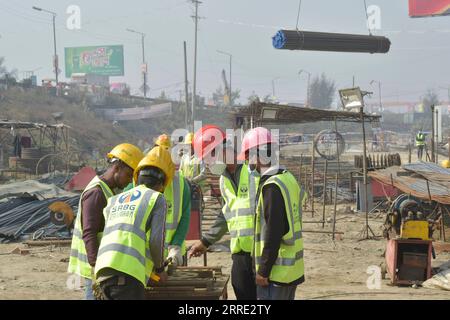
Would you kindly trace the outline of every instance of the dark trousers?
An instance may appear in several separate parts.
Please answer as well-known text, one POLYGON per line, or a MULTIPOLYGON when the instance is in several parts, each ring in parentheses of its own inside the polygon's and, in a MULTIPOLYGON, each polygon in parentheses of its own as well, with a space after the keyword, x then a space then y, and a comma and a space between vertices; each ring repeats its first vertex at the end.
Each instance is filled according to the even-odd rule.
POLYGON ((281 286, 271 283, 266 287, 258 286, 257 289, 258 300, 294 300, 296 291, 297 285, 281 286))
POLYGON ((419 160, 422 160, 423 155, 424 145, 421 145, 416 148, 418 148, 417 152, 417 156, 419 160))
POLYGON ((232 260, 233 262, 231 272, 231 278, 232 286, 234 290, 237 300, 256 300, 256 290, 255 275, 253 269, 252 256, 248 253, 240 252, 242 253, 232 254, 232 260))
POLYGON ((144 300, 145 294, 145 289, 143 284, 139 281, 133 277, 126 275, 122 275, 118 276, 115 276, 100 283, 100 286, 105 300, 144 300))

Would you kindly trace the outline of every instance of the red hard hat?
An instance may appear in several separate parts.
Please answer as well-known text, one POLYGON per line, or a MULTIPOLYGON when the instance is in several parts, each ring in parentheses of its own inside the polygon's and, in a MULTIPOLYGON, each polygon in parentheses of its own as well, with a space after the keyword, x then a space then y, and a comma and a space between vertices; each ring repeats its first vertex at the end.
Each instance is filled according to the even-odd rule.
POLYGON ((193 144, 195 153, 199 159, 203 159, 207 155, 213 151, 216 147, 223 143, 226 139, 226 133, 219 127, 215 125, 206 125, 197 131, 194 136, 193 144))
POLYGON ((272 136, 271 132, 267 129, 262 127, 258 127, 248 131, 243 138, 241 152, 238 156, 238 160, 246 160, 246 152, 253 148, 264 145, 270 144, 277 143, 276 139, 272 136))

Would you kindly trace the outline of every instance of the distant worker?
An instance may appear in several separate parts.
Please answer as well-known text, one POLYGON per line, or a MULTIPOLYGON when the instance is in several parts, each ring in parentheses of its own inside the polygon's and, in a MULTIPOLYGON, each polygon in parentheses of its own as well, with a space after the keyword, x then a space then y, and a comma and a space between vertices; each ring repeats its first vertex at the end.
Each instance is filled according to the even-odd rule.
POLYGON ((416 135, 415 139, 415 143, 418 150, 417 151, 417 156, 419 160, 422 160, 424 148, 426 143, 425 144, 426 135, 422 132, 422 128, 416 135))
POLYGON ((114 195, 113 189, 122 189, 132 180, 134 170, 144 155, 138 147, 125 143, 117 146, 107 155, 109 166, 105 173, 99 177, 95 176, 82 193, 80 199, 73 234, 68 270, 68 272, 76 274, 85 279, 85 296, 86 300, 94 300, 92 288, 92 276, 93 268, 96 263, 98 250, 105 223, 103 211, 107 204, 107 200, 114 195))
POLYGON ((166 150, 168 150, 172 147, 172 143, 170 137, 166 134, 161 134, 155 141, 155 147, 160 146, 166 148, 166 150))
POLYGON ((143 300, 145 296, 145 288, 149 283, 150 278, 155 274, 160 277, 161 281, 165 281, 167 276, 164 272, 164 250, 165 236, 166 202, 162 193, 171 182, 175 169, 172 163, 166 160, 171 157, 167 150, 161 147, 156 147, 140 162, 135 171, 134 178, 137 187, 109 199, 108 204, 104 211, 106 223, 99 250, 95 272, 96 278, 101 290, 104 300, 143 300))
MULTIPOLYGON (((176 172, 171 182, 164 191, 164 196, 167 203, 166 234, 165 257, 172 258, 172 265, 182 265, 186 250, 185 240, 189 229, 190 220, 191 200, 190 186, 188 180, 184 177, 182 172, 176 172)), ((172 146, 170 138, 165 134, 159 136, 155 143, 157 145, 165 148, 169 151, 172 146)), ((175 167, 171 157, 164 161, 171 162, 171 165, 175 167)))
POLYGON ((304 192, 293 175, 287 169, 280 167, 276 154, 276 143, 271 134, 267 129, 259 127, 251 130, 245 134, 242 145, 242 152, 239 157, 241 159, 245 157, 249 162, 256 165, 256 169, 261 175, 259 183, 255 222, 255 240, 253 253, 256 272, 257 296, 258 300, 293 300, 298 285, 304 282, 304 272, 302 226, 302 216, 301 212, 304 200, 304 192))
POLYGON ((226 133, 217 126, 208 125, 200 129, 195 135, 194 141, 195 151, 200 159, 209 158, 205 161, 212 174, 220 175, 220 187, 221 195, 224 201, 224 205, 215 222, 206 234, 190 248, 189 257, 198 256, 205 253, 209 247, 218 241, 229 231, 231 237, 230 246, 232 256, 231 281, 237 300, 256 300, 256 287, 251 254, 254 240, 254 222, 256 193, 259 177, 254 174, 247 164, 237 164, 237 153, 235 149, 226 145, 226 133), (224 157, 227 153, 233 155, 233 162, 227 164, 224 157))
POLYGON ((195 155, 193 143, 194 133, 188 133, 185 138, 183 144, 189 147, 189 151, 185 153, 181 159, 179 171, 183 173, 184 177, 193 183, 198 184, 201 188, 204 192, 204 185, 206 178, 206 173, 205 166, 202 160, 195 155))
POLYGON ((441 163, 441 166, 444 168, 448 168, 446 169, 450 168, 450 160, 446 159, 447 160, 443 160, 441 163))

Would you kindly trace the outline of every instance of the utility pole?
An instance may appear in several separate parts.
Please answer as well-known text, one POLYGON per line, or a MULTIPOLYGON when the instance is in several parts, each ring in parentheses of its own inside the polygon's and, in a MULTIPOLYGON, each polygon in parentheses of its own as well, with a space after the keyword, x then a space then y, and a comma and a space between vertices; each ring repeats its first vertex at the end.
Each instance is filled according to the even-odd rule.
POLYGON ((184 61, 185 85, 185 101, 186 105, 185 112, 185 128, 188 129, 188 117, 189 103, 188 84, 188 75, 187 60, 187 56, 186 41, 184 41, 184 61))
POLYGON ((217 50, 218 53, 226 55, 229 57, 229 75, 230 79, 229 80, 229 91, 230 107, 232 104, 232 54, 228 53, 223 51, 217 50))
POLYGON ((138 34, 141 36, 142 56, 142 64, 143 82, 143 90, 144 98, 148 97, 147 96, 147 65, 145 59, 145 33, 140 32, 132 29, 125 29, 129 32, 138 34))
POLYGON ((311 107, 310 87, 311 73, 303 69, 301 69, 298 73, 299 77, 302 73, 306 73, 308 75, 307 90, 307 103, 306 103, 308 107, 311 107))
POLYGON ((381 81, 376 80, 372 80, 370 83, 370 85, 373 85, 373 83, 377 83, 378 84, 379 96, 379 111, 382 116, 383 111, 382 100, 382 88, 381 81))
POLYGON ((198 21, 200 18, 198 15, 198 10, 199 4, 203 3, 197 0, 191 0, 193 4, 194 2, 195 8, 195 16, 191 16, 194 18, 195 26, 195 39, 194 60, 194 67, 193 84, 192 105, 191 115, 192 119, 191 125, 192 127, 192 131, 194 131, 195 112, 196 98, 197 73, 197 55, 198 45, 197 47, 198 39, 198 21))
POLYGON ((39 11, 48 13, 52 15, 53 31, 54 52, 53 63, 54 70, 55 76, 56 86, 58 86, 59 80, 58 71, 59 73, 59 65, 57 53, 56 31, 56 13, 48 10, 33 6, 32 9, 39 11))
POLYGON ((432 123, 432 129, 431 146, 432 150, 431 151, 432 155, 431 156, 431 162, 435 163, 435 106, 433 105, 431 105, 432 123))

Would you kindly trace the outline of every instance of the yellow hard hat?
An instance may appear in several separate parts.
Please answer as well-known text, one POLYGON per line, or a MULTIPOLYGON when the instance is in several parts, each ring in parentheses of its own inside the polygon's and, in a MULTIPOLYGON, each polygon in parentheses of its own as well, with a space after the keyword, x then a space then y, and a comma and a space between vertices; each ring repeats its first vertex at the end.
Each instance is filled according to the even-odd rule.
POLYGON ((163 147, 167 149, 169 149, 173 146, 172 145, 170 138, 167 134, 162 134, 156 139, 155 144, 155 145, 163 147))
POLYGON ((124 144, 117 145, 111 152, 107 154, 108 159, 116 158, 120 160, 126 164, 131 168, 135 170, 137 166, 144 156, 143 152, 137 147, 131 144, 127 143, 122 143, 124 144))
POLYGON ((189 133, 185 136, 183 144, 188 145, 192 145, 194 138, 194 133, 189 133))
POLYGON ((441 166, 445 168, 450 168, 450 160, 444 160, 441 162, 441 166))
POLYGON ((172 160, 171 155, 165 147, 157 146, 150 151, 139 163, 134 173, 134 181, 136 185, 137 183, 139 172, 143 168, 151 166, 156 167, 162 170, 166 177, 165 184, 164 182, 164 187, 170 184, 172 180, 175 173, 175 166, 172 160))

